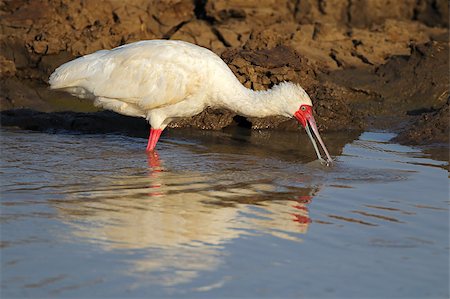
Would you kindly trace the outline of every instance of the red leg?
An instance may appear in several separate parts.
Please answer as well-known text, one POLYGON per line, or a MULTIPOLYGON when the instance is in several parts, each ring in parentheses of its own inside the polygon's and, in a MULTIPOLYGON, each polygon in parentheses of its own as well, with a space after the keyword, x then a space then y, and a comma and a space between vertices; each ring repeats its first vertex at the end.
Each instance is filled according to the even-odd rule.
POLYGON ((148 144, 146 150, 148 152, 153 151, 155 147, 162 132, 162 129, 153 129, 153 127, 150 131, 149 139, 148 140, 148 144))

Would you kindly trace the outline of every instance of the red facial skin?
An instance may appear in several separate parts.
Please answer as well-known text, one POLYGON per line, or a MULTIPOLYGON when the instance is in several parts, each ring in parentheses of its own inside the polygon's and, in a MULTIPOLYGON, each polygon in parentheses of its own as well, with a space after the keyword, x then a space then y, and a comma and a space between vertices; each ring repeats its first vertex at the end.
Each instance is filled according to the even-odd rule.
POLYGON ((307 123, 307 119, 308 121, 312 116, 312 107, 308 105, 301 105, 299 109, 299 110, 296 111, 294 115, 297 120, 301 123, 303 127, 306 127, 307 123))
POLYGON ((323 141, 320 135, 313 115, 312 114, 312 109, 311 105, 304 104, 300 106, 299 110, 294 113, 294 117, 299 121, 306 130, 316 151, 316 153, 320 161, 325 162, 328 166, 333 160, 329 154, 323 141), (322 159, 321 155, 310 129, 311 129, 314 134, 319 142, 326 156, 327 160, 322 159))

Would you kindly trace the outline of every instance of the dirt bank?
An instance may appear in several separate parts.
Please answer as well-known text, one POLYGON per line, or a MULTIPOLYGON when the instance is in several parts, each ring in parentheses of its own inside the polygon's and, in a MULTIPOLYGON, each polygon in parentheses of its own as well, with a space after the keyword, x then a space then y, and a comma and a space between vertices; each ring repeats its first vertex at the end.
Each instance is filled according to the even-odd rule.
MULTIPOLYGON (((79 111, 93 111, 91 104, 77 100, 65 94, 49 91, 46 84, 49 74, 59 65, 73 58, 101 49, 107 49, 138 40, 159 38, 187 40, 211 49, 221 56, 244 85, 257 90, 268 88, 284 80, 299 82, 313 98, 319 126, 321 131, 344 130, 360 130, 368 126, 382 126, 387 117, 397 127, 407 126, 414 133, 402 135, 401 142, 448 142, 448 122, 443 121, 448 114, 448 6, 446 1, 435 0, 405 1, 374 0, 286 1, 261 0, 257 1, 229 1, 181 0, 159 1, 136 0, 123 2, 119 1, 18 0, 0 2, 1 27, 0 57, 1 109, 29 108, 46 112, 66 110, 79 111), (438 130, 427 129, 427 126, 438 126, 438 130), (431 133, 435 138, 424 138, 431 133), (439 121, 422 121, 431 118, 439 121)), ((205 129, 220 129, 233 124, 257 129, 272 128, 287 130, 298 130, 298 123, 284 118, 244 119, 229 111, 209 109, 199 115, 173 123, 173 127, 195 127, 205 129)), ((27 114, 32 118, 38 114, 27 114)))

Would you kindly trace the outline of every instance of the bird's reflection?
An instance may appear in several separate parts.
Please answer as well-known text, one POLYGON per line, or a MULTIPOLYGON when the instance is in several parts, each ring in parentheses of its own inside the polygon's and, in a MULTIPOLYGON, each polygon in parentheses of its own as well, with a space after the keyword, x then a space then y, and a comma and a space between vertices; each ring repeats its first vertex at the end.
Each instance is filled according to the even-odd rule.
POLYGON ((161 163, 159 155, 157 151, 152 151, 147 153, 147 164, 149 168, 149 169, 152 173, 154 172, 158 172, 162 171, 161 167, 161 163))
POLYGON ((164 162, 156 152, 148 156, 148 175, 142 175, 105 178, 89 187, 89 191, 79 190, 77 186, 72 186, 68 193, 68 198, 58 203, 57 208, 62 217, 70 226, 77 237, 94 242, 106 250, 138 250, 142 255, 130 263, 129 273, 150 276, 152 281, 165 285, 174 285, 190 281, 201 272, 214 269, 223 262, 226 253, 225 244, 243 235, 270 235, 274 237, 297 241, 301 240, 301 234, 306 233, 310 224, 308 205, 318 190, 316 186, 298 187, 284 187, 277 185, 276 179, 261 179, 257 176, 236 178, 236 174, 224 172, 209 174, 191 171, 183 172, 173 172, 164 168, 164 162))

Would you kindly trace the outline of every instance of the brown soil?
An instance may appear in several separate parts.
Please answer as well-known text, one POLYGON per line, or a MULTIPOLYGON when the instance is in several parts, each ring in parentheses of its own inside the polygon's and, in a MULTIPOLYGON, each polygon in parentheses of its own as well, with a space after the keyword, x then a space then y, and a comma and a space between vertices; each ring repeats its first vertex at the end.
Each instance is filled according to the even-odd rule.
MULTIPOLYGON (((337 0, 317 1, 313 0, 291 1, 256 0, 244 1, 171 0, 150 2, 145 0, 119 1, 17 0, 13 1, 0 1, 0 25, 2 36, 0 43, 1 110, 25 108, 48 112, 65 110, 80 111, 92 111, 92 105, 75 99, 63 93, 48 90, 46 83, 51 72, 59 65, 78 56, 138 40, 160 38, 186 40, 211 49, 220 55, 244 85, 254 89, 264 89, 284 80, 299 82, 312 97, 321 131, 358 130, 371 126, 382 127, 386 122, 402 130, 398 140, 404 143, 448 142, 448 4, 446 0, 411 0, 401 1, 379 0, 337 0)), ((205 129, 219 129, 232 125, 248 126, 256 129, 273 128, 288 130, 299 130, 297 122, 285 118, 245 119, 229 111, 208 109, 199 115, 173 123, 173 127, 195 127, 205 129)), ((2 124, 25 122, 31 118, 46 119, 40 114, 21 111, 2 113, 2 124), (19 117, 19 113, 25 113, 28 117, 19 117), (4 116, 9 113, 8 122, 4 116)))
POLYGON ((437 143, 438 144, 444 143, 448 145, 449 141, 449 101, 447 97, 447 103, 443 107, 431 112, 423 113, 418 119, 414 121, 413 125, 402 131, 399 134, 395 139, 395 141, 406 144, 416 145, 437 143))

